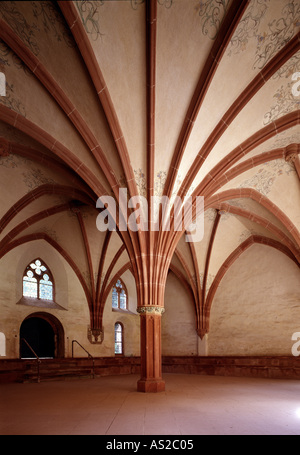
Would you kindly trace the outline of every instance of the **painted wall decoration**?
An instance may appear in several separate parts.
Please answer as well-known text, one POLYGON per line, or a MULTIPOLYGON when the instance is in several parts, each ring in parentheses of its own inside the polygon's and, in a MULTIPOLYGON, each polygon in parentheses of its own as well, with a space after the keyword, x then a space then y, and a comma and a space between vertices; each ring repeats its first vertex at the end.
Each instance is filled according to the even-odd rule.
POLYGON ((202 33, 206 36, 212 40, 215 40, 229 4, 229 0, 205 0, 207 1, 200 0, 195 7, 195 9, 200 17, 202 25, 202 33))
POLYGON ((13 1, 4 1, 0 3, 0 14, 2 17, 22 40, 36 57, 39 53, 39 48, 38 43, 35 37, 35 32, 37 28, 36 24, 29 24, 23 15, 17 7, 17 2, 13 1))
POLYGON ((296 0, 286 1, 280 12, 278 18, 271 20, 265 30, 261 31, 261 24, 267 13, 271 0, 253 0, 250 4, 233 37, 230 44, 228 55, 237 54, 245 50, 248 44, 252 40, 256 40, 257 46, 254 58, 253 69, 257 69, 261 70, 272 58, 279 51, 289 42, 300 27, 300 3, 296 0))
MULTIPOLYGON (((201 19, 201 26, 203 35, 207 36, 210 40, 215 40, 216 37, 224 17, 229 5, 229 0, 196 0, 195 4, 194 9, 196 13, 201 19)), ((157 0, 158 4, 165 7, 165 8, 170 9, 176 2, 173 0, 157 0)), ((141 0, 142 3, 145 0, 141 0)))
POLYGON ((167 173, 166 171, 161 171, 157 172, 155 180, 154 192, 155 196, 162 196, 165 184, 166 183, 167 173))
POLYGON ((91 37, 94 42, 102 35, 100 31, 99 18, 99 7, 105 3, 102 1, 76 1, 75 3, 81 18, 84 27, 86 31, 91 37))
POLYGON ((2 1, 0 4, 0 15, 22 40, 35 56, 39 55, 40 51, 38 34, 42 31, 52 37, 55 37, 58 42, 64 42, 69 47, 74 47, 74 42, 71 35, 64 26, 61 16, 54 3, 46 1, 41 1, 31 2, 33 9, 33 13, 35 20, 29 23, 21 12, 17 5, 18 2, 12 1, 2 1))
POLYGON ((275 19, 268 24, 268 28, 263 35, 258 37, 258 46, 255 59, 254 68, 262 69, 272 58, 279 51, 292 39, 297 29, 300 25, 300 3, 296 0, 292 0, 285 5, 281 11, 281 17, 276 21, 275 19))
POLYGON ((170 8, 172 6, 173 2, 173 0, 157 0, 158 4, 167 7, 165 8, 170 8))
MULTIPOLYGON (((144 0, 130 0, 131 5, 132 9, 136 10, 137 9, 139 5, 143 4, 146 1, 144 0)), ((169 1, 167 2, 171 1, 172 4, 172 0, 166 0, 169 1)))
POLYGON ((16 161, 16 159, 15 155, 10 154, 7 156, 0 156, 0 166, 2 166, 9 169, 9 168, 12 169, 16 168, 18 165, 16 161))
POLYGON ((25 74, 31 74, 32 72, 15 53, 11 51, 11 50, 1 39, 0 41, 0 67, 3 71, 5 68, 5 66, 9 67, 13 64, 15 68, 23 70, 25 74))
POLYGON ((300 143, 300 132, 292 135, 286 134, 289 132, 285 132, 285 134, 280 135, 276 140, 274 144, 274 148, 286 147, 287 145, 291 144, 300 143))
POLYGON ((268 125, 273 121, 283 116, 300 108, 300 99, 295 97, 293 94, 292 89, 294 82, 292 79, 292 75, 296 72, 300 72, 300 52, 298 52, 284 65, 274 75, 272 79, 280 81, 282 79, 285 83, 278 88, 276 92, 273 96, 274 102, 271 107, 269 111, 265 114, 264 119, 264 125, 268 125))
POLYGON ((239 244, 241 244, 245 241, 250 237, 253 235, 261 235, 258 232, 253 229, 245 229, 240 235, 238 241, 239 244))
POLYGON ((205 215, 204 216, 206 221, 214 222, 217 214, 217 210, 216 210, 212 208, 209 209, 205 211, 205 215))
MULTIPOLYGON (((0 41, 0 69, 5 72, 5 67, 10 67, 12 64, 15 68, 23 70, 26 75, 30 74, 31 72, 23 62, 19 58, 16 54, 15 55, 1 39, 0 41)), ((26 117, 25 107, 20 100, 17 100, 14 91, 14 85, 7 80, 6 81, 6 97, 0 97, 0 103, 8 107, 18 113, 26 117)))
POLYGON ((135 178, 138 189, 141 196, 146 197, 147 195, 147 189, 146 176, 144 171, 140 168, 136 170, 134 170, 134 172, 135 178))
POLYGON ((27 187, 29 192, 43 184, 56 184, 55 180, 52 179, 45 176, 42 171, 38 168, 33 168, 29 170, 22 173, 23 177, 23 180, 27 187))
POLYGON ((0 103, 6 106, 12 110, 25 117, 26 117, 26 114, 25 107, 21 101, 16 99, 14 91, 14 85, 7 82, 6 83, 6 96, 1 97, 0 99, 0 103))
POLYGON ((286 78, 291 79, 292 75, 296 72, 300 71, 300 52, 298 52, 285 64, 275 73, 272 79, 276 80, 277 79, 285 77, 286 78))
MULTIPOLYGON (((39 34, 40 30, 53 37, 60 43, 64 41, 68 47, 73 47, 74 43, 70 33, 63 25, 61 16, 52 2, 43 1, 37 2, 31 2, 33 7, 33 14, 35 19, 30 24, 17 7, 18 6, 15 1, 8 2, 4 1, 0 3, 0 15, 8 25, 12 28, 34 55, 38 56, 40 52, 39 41, 39 34)), ((13 66, 24 71, 26 75, 32 74, 28 68, 8 47, 1 39, 0 42, 0 66, 2 70, 6 66, 13 66)), ((15 98, 14 84, 7 80, 6 87, 6 96, 0 99, 1 103, 21 115, 26 117, 25 107, 21 101, 15 98)))
POLYGON ((230 56, 245 51, 248 44, 251 39, 257 39, 258 42, 264 38, 263 36, 259 36, 258 32, 259 26, 266 13, 268 9, 268 4, 271 0, 253 0, 249 5, 246 11, 244 16, 240 22, 234 35, 230 43, 228 55, 230 56))
POLYGON ((58 42, 64 41, 68 47, 75 47, 74 41, 72 35, 66 27, 64 27, 63 21, 60 12, 59 8, 55 2, 43 1, 36 1, 32 2, 33 6, 33 13, 38 22, 40 29, 43 25, 43 29, 46 34, 50 34, 55 37, 58 42))
MULTIPOLYGON (((83 1, 79 0, 79 1, 74 2, 78 10, 83 25, 86 31, 91 37, 92 41, 97 41, 99 37, 103 37, 104 35, 100 30, 100 7, 105 5, 105 0, 91 1, 83 1)), ((130 0, 130 3, 128 2, 133 10, 137 10, 139 5, 145 2, 145 0, 130 0)))
POLYGON ((285 86, 283 85, 279 88, 273 96, 274 102, 269 111, 265 114, 263 122, 265 126, 269 124, 282 116, 294 111, 300 109, 300 99, 294 98, 292 91, 293 82, 292 81, 285 86))
POLYGON ((58 243, 60 242, 60 239, 55 230, 46 226, 42 226, 39 230, 47 235, 51 238, 58 243))
POLYGON ((265 196, 269 194, 276 179, 282 175, 291 175, 296 173, 294 165, 281 159, 277 159, 270 162, 264 163, 251 178, 246 180, 238 186, 241 188, 253 188, 255 189, 265 196))
MULTIPOLYGON (((223 223, 230 219, 232 215, 230 212, 226 212, 225 210, 219 210, 221 211, 212 208, 205 211, 205 220, 210 222, 212 223, 214 222, 218 212, 221 214, 220 223, 223 223)), ((230 204, 233 205, 235 204, 230 204)))
POLYGON ((53 179, 45 176, 41 169, 34 166, 32 167, 30 166, 31 160, 12 154, 7 155, 9 156, 0 156, 0 166, 9 169, 14 169, 22 167, 26 167, 26 170, 22 171, 23 181, 27 188, 29 192, 33 190, 41 185, 46 184, 53 184, 58 183, 53 179))

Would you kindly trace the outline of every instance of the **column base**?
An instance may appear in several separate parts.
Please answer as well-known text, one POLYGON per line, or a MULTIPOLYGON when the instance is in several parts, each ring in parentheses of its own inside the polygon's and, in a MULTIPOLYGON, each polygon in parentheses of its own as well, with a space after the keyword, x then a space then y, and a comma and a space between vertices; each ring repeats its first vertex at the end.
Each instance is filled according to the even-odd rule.
POLYGON ((153 393, 164 392, 165 390, 165 381, 161 380, 144 380, 142 379, 138 381, 137 386, 137 391, 140 392, 149 393, 153 393))

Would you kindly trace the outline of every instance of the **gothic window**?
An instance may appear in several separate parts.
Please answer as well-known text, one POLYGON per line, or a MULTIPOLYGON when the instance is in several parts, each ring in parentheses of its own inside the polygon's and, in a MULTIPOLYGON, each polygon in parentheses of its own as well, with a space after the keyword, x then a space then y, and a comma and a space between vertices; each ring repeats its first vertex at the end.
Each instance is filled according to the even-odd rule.
POLYGON ((24 273, 23 278, 23 296, 37 299, 46 300, 54 300, 54 288, 52 275, 50 271, 44 262, 40 259, 36 259, 27 266, 24 273))
POLYGON ((117 322, 115 325, 115 354, 118 355, 122 355, 123 353, 123 326, 121 323, 117 322))
POLYGON ((119 279, 116 283, 113 288, 112 295, 112 307, 115 309, 120 309, 127 310, 127 302, 128 296, 126 288, 124 283, 119 279))

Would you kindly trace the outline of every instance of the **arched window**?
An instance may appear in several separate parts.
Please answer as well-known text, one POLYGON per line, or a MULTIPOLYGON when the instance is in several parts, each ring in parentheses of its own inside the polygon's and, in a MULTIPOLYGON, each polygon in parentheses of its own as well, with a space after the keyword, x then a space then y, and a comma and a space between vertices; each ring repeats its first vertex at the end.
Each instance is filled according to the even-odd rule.
POLYGON ((120 309, 127 310, 127 303, 128 297, 127 290, 125 285, 121 279, 118 279, 116 283, 113 287, 112 296, 112 307, 116 309, 120 309))
POLYGON ((123 343, 123 335, 124 337, 123 325, 119 322, 118 321, 115 325, 115 354, 118 355, 123 355, 124 346, 123 343))
POLYGON ((37 299, 46 300, 54 300, 54 289, 53 278, 51 273, 46 264, 40 259, 36 259, 27 266, 24 273, 23 278, 23 296, 37 299))

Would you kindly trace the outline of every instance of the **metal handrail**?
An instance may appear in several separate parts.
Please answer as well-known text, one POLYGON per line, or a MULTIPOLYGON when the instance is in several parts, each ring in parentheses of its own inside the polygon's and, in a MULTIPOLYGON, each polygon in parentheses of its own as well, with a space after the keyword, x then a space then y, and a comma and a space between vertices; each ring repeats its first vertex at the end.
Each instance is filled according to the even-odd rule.
POLYGON ((38 384, 40 381, 40 366, 41 360, 30 345, 25 338, 21 338, 21 341, 25 342, 25 343, 34 355, 37 361, 37 371, 38 375, 37 380, 38 384))
POLYGON ((93 368, 92 372, 93 370, 93 378, 95 378, 95 369, 94 358, 80 343, 76 340, 72 340, 72 358, 74 358, 74 343, 76 343, 87 353, 88 357, 92 359, 93 368))

